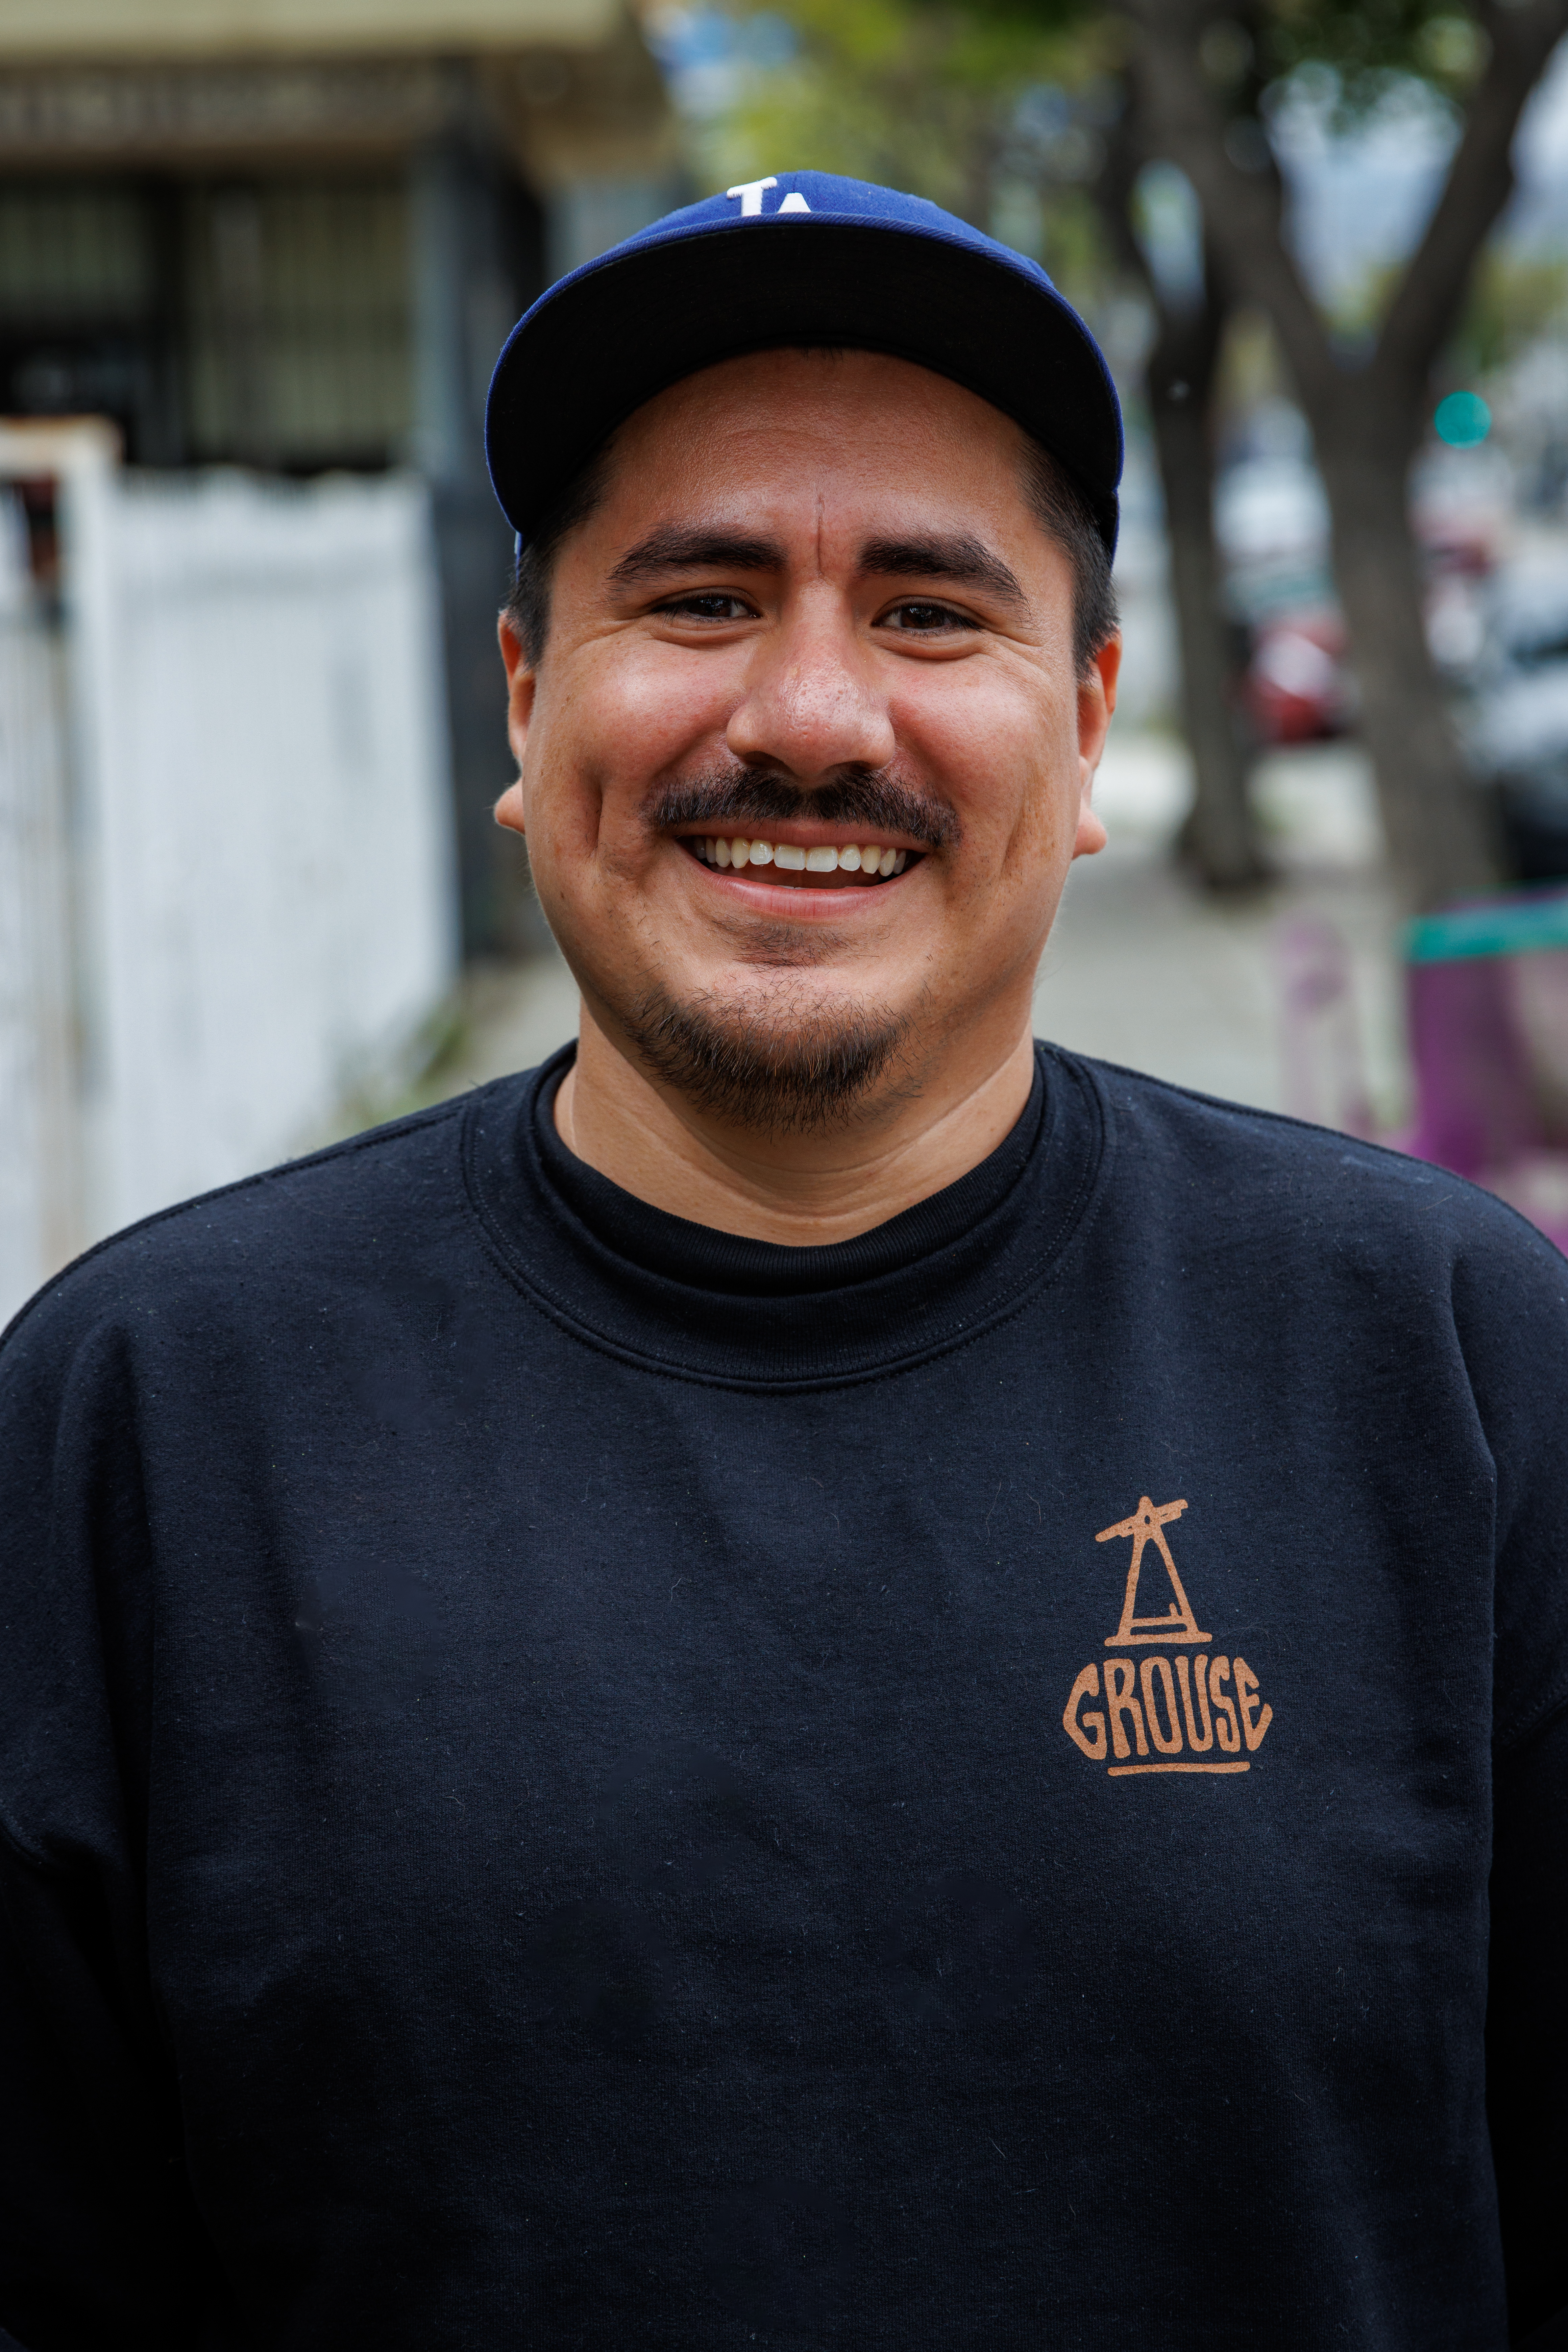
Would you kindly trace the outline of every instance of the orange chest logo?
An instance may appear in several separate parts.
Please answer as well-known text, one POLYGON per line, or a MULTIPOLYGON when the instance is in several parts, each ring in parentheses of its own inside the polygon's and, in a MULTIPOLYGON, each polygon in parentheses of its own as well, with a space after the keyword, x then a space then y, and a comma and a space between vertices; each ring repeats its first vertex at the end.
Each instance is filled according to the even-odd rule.
POLYGON ((1106 1764, 1110 1778, 1155 1773, 1232 1774, 1247 1771, 1273 1719, 1273 1708, 1259 1699, 1258 1679, 1245 1661, 1197 1648, 1214 1637, 1198 1627, 1164 1530, 1186 1510, 1185 1499, 1156 1506, 1144 1495, 1133 1515, 1099 1532, 1097 1543, 1131 1539, 1132 1547, 1118 1629, 1104 1641, 1108 1651, 1162 1645, 1140 1661, 1114 1656, 1104 1663, 1103 1707, 1089 1705, 1101 1697, 1100 1667, 1089 1663, 1077 1675, 1062 1719, 1067 1734, 1091 1762, 1106 1764), (1137 1614, 1145 1550, 1152 1543, 1163 1564, 1171 1596, 1163 1614, 1137 1614))

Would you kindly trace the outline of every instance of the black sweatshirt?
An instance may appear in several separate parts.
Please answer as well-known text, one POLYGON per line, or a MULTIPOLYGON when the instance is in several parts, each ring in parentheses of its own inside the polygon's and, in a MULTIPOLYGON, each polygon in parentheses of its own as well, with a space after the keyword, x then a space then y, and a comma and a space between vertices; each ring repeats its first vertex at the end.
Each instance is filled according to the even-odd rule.
POLYGON ((795 1251, 725 1236, 647 1207, 569 1157, 549 1124, 553 1064, 153 1219, 97 1250, 25 1310, 0 1351, 5 2230, 0 2323, 29 2352, 159 2347, 1268 2347, 1499 2352, 1568 2304, 1564 1896, 1568 1825, 1568 1264, 1504 1207, 1430 1167, 1043 1048, 1029 1108, 996 1154, 954 1186, 852 1243, 795 1251))

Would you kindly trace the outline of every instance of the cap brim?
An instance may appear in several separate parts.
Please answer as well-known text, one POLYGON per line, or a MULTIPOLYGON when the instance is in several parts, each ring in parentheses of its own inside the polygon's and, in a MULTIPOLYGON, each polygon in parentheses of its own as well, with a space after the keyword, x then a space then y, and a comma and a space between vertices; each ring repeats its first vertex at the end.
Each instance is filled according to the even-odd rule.
POLYGON ((798 344, 866 349, 902 358, 957 382, 1015 419, 1068 469, 1085 494, 1109 551, 1115 552, 1122 435, 1116 396, 1097 346, 1076 313, 1039 278, 939 236, 812 214, 725 225, 639 246, 578 271, 538 303, 508 340, 490 386, 485 436, 492 482, 504 512, 526 542, 558 496, 622 420, 663 389, 705 367, 750 352, 798 344))

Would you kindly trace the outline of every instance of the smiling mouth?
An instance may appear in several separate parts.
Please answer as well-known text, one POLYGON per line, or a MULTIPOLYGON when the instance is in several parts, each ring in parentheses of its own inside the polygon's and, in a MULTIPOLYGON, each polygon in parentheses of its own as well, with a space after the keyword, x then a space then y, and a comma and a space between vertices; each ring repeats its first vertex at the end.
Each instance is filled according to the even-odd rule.
POLYGON ((694 858, 718 870, 726 870, 776 886, 845 887, 879 886, 902 873, 911 859, 918 864, 921 854, 878 843, 804 845, 738 835, 682 835, 682 845, 694 858))

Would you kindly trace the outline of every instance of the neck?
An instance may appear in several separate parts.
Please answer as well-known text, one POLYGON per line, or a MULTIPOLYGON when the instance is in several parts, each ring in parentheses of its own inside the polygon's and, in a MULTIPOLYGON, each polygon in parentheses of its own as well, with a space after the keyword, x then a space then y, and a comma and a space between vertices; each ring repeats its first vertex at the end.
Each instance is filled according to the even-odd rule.
POLYGON ((584 1003, 577 1058, 557 1092, 554 1115, 560 1138, 574 1154, 635 1197, 670 1213, 730 1234, 794 1246, 825 1245, 854 1238, 958 1181, 998 1147, 1024 1111, 1034 1080, 1034 1051, 1027 1021, 1009 1022, 996 1039, 971 1038, 963 1056, 948 1054, 914 1096, 870 1105, 863 1120, 822 1136, 764 1137, 712 1123, 671 1090, 654 1084, 604 1031, 584 1003))

